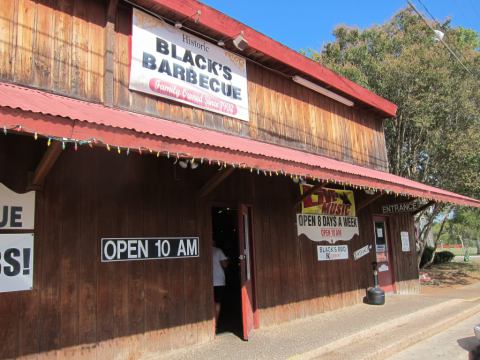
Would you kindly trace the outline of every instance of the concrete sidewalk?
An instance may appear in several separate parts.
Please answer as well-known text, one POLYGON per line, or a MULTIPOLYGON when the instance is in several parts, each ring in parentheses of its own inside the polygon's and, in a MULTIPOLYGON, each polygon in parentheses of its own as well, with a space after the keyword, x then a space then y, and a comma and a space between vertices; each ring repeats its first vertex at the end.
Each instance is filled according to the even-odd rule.
POLYGON ((212 343, 187 348, 156 357, 156 359, 303 359, 325 358, 339 359, 353 356, 357 359, 364 358, 384 358, 415 343, 475 314, 480 312, 480 283, 443 296, 419 295, 388 295, 384 306, 374 306, 361 304, 276 326, 256 330, 248 342, 243 341, 233 334, 220 334, 212 343), (387 339, 382 339, 381 346, 374 341, 377 336, 387 336, 387 339), (388 335, 392 338, 390 343, 388 335))

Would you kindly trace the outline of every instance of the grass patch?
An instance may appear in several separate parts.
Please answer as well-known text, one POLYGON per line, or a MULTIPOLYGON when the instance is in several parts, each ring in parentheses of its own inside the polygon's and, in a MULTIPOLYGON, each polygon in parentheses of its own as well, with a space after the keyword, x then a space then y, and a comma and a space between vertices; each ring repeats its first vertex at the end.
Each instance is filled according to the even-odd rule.
MULTIPOLYGON (((437 252, 442 251, 449 251, 453 253, 454 255, 459 256, 464 256, 465 252, 465 249, 463 248, 442 248, 438 247, 437 250, 437 252)), ((469 254, 470 256, 478 254, 477 253, 477 248, 475 247, 470 247, 469 250, 469 254)))

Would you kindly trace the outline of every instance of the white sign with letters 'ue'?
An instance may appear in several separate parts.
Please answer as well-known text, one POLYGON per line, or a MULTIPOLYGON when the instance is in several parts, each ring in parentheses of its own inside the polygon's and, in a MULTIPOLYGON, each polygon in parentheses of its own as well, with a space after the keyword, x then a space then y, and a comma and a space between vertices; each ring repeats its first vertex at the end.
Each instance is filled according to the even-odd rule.
POLYGON ((11 190, 4 185, 0 183, 0 230, 34 230, 35 192, 31 191, 23 194, 17 193, 11 190))
POLYGON ((134 8, 133 15, 130 79, 129 88, 138 91, 161 97, 235 118, 247 121, 249 116, 248 109, 247 78, 245 59, 222 48, 172 26, 159 19, 134 8))
POLYGON ((24 233, 20 234, 0 234, 0 292, 8 292, 26 290, 31 290, 33 286, 33 257, 34 235, 31 233, 24 233))

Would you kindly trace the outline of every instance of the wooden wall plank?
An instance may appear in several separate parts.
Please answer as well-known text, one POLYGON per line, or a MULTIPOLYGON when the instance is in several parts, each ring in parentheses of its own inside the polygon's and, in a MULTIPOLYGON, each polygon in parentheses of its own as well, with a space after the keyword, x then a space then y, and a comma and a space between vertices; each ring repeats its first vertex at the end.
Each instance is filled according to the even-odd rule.
POLYGON ((16 40, 16 33, 18 29, 16 25, 17 15, 18 1, 5 1, 0 8, 0 78, 9 79, 9 80, 13 78, 13 71, 12 71, 14 60, 16 40))
POLYGON ((14 65, 12 69, 14 81, 24 84, 29 84, 32 82, 33 50, 34 29, 36 22, 36 7, 34 1, 28 0, 18 0, 17 30, 16 33, 17 36, 15 50, 16 52, 14 65))
POLYGON ((53 50, 52 80, 53 82, 52 89, 60 93, 67 94, 71 93, 72 60, 72 43, 73 21, 72 15, 74 2, 67 0, 59 0, 56 4, 57 6, 54 13, 54 22, 55 28, 52 35, 54 39, 53 50))
POLYGON ((49 0, 40 0, 36 6, 36 18, 34 31, 33 48, 33 84, 38 87, 45 88, 52 88, 53 86, 51 77, 54 48, 54 41, 55 25, 54 20, 55 12, 53 8, 54 1, 49 0))

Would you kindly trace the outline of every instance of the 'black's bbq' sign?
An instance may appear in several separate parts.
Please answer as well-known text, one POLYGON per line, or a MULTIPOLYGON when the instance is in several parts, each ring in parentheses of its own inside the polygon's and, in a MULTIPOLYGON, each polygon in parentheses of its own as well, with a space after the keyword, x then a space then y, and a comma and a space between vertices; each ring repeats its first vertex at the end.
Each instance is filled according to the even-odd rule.
POLYGON ((199 257, 199 237, 179 237, 177 238, 101 238, 101 261, 103 262, 156 259, 173 258, 199 257))

